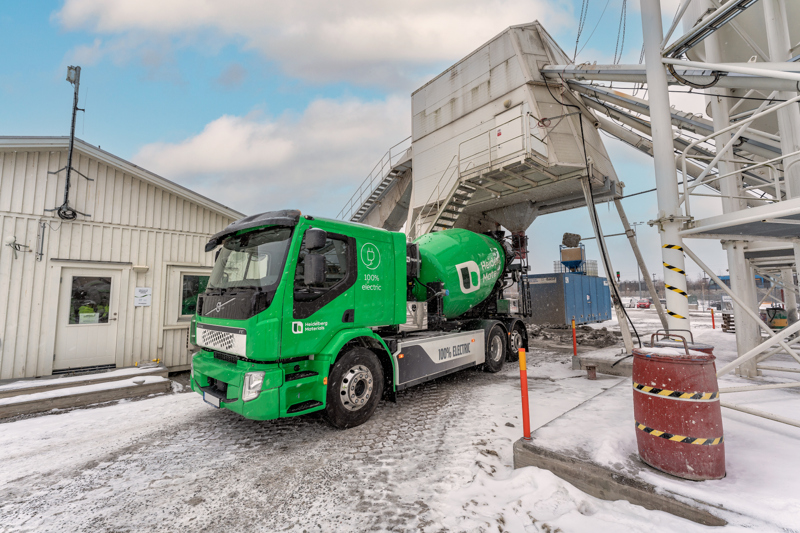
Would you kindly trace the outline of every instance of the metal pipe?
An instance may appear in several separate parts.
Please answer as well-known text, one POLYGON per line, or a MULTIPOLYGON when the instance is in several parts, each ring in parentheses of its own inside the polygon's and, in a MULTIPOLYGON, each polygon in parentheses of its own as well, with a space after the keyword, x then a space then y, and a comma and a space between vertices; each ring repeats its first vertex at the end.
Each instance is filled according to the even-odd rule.
MULTIPOLYGON (((645 264, 643 257, 640 252, 636 238, 636 234, 631 228, 624 210, 619 199, 614 199, 618 214, 622 223, 639 267, 640 272, 649 272, 645 264)), ((647 287, 650 293, 657 311, 660 320, 664 329, 669 329, 667 317, 662 306, 654 285, 649 276, 644 276, 647 287)))
MULTIPOLYGON (((672 144, 673 137, 667 76, 661 62, 661 43, 663 36, 660 0, 641 0, 641 14, 645 53, 645 65, 649 95, 657 200, 660 218, 659 225, 662 248, 662 256, 664 279, 666 283, 686 292, 685 265, 682 251, 683 241, 680 234, 681 218, 677 174, 674 163, 672 144)), ((667 291, 666 297, 669 329, 692 329, 689 317, 688 299, 673 291, 667 291)))
POLYGON ((730 296, 732 300, 738 302, 743 310, 754 319, 759 326, 766 331, 771 338, 721 368, 717 373, 718 377, 727 373, 742 362, 746 361, 762 352, 777 341, 783 349, 800 363, 800 357, 795 354, 784 340, 788 336, 800 330, 800 321, 777 334, 768 327, 754 311, 747 306, 715 275, 689 248, 684 245, 684 252, 714 280, 720 288, 730 296))
MULTIPOLYGON (((790 57, 791 42, 789 36, 788 20, 784 5, 776 0, 762 0, 763 4, 766 34, 771 61, 778 62, 786 62, 790 57)), ((781 109, 777 116, 783 154, 800 150, 800 110, 797 106, 781 109)), ((800 156, 785 155, 789 160, 784 160, 784 178, 787 197, 792 198, 800 196, 800 156)), ((797 87, 790 92, 785 91, 778 94, 783 100, 797 95, 797 87)))
POLYGON ((672 59, 664 57, 660 61, 665 64, 716 71, 729 72, 750 75, 763 76, 771 78, 787 80, 796 82, 800 81, 800 72, 796 72, 800 67, 800 65, 794 65, 790 63, 755 63, 747 65, 759 65, 758 67, 748 66, 740 66, 736 64, 728 63, 710 63, 672 59), (784 69, 786 70, 776 70, 776 68, 784 69))
POLYGON ((800 387, 800 382, 793 382, 791 383, 765 384, 763 385, 752 385, 737 387, 725 388, 719 390, 719 394, 728 393, 764 390, 800 387))
POLYGON ((795 420, 778 415, 776 415, 759 410, 727 403, 725 402, 720 402, 720 406, 730 409, 739 411, 756 416, 757 416, 796 427, 800 427, 800 422, 795 420))
POLYGON ((662 52, 666 46, 668 41, 672 35, 677 26, 681 20, 685 12, 688 7, 692 2, 692 0, 682 0, 682 2, 671 25, 663 39, 660 47, 662 52))
POLYGON ((619 293, 619 288, 614 273, 610 258, 608 255, 608 248, 603 237, 602 229, 595 211, 594 204, 591 194, 589 183, 591 176, 587 175, 585 179, 580 180, 591 221, 598 243, 598 247, 602 253, 605 249, 604 266, 610 285, 616 290, 612 290, 612 299, 623 339, 623 342, 627 353, 632 353, 633 347, 633 341, 624 309, 622 307, 622 302, 616 297, 619 293))
MULTIPOLYGON (((562 77, 567 80, 585 81, 590 80, 629 83, 638 84, 647 82, 643 65, 605 65, 576 67, 575 65, 553 65, 541 68, 542 75, 547 78, 553 78, 562 77)), ((720 78, 714 87, 748 90, 774 90, 787 91, 796 90, 796 81, 778 79, 762 76, 754 76, 732 73, 720 78)), ((711 69, 685 69, 675 68, 676 72, 685 80, 700 84, 706 84, 714 80, 714 76, 709 74, 711 69)), ((672 85, 677 85, 678 81, 670 75, 667 82, 672 85)))
POLYGON ((759 370, 763 370, 778 371, 796 373, 800 373, 800 369, 788 368, 780 367, 765 365, 760 365, 760 364, 756 366, 759 370))

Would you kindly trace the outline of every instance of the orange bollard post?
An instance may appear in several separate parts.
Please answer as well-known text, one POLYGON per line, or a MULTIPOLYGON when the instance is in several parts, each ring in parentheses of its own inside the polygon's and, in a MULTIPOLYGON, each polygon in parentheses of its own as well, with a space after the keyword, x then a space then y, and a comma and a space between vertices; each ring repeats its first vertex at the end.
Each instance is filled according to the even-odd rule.
POLYGON ((711 308, 712 325, 712 329, 715 329, 715 315, 714 310, 715 309, 711 308))
POLYGON ((520 379, 521 387, 523 436, 524 440, 531 441, 530 421, 527 380, 526 357, 525 348, 520 348, 519 353, 520 379))
POLYGON ((576 334, 576 330, 575 319, 573 318, 571 323, 572 327, 573 350, 573 356, 577 358, 577 347, 576 334))

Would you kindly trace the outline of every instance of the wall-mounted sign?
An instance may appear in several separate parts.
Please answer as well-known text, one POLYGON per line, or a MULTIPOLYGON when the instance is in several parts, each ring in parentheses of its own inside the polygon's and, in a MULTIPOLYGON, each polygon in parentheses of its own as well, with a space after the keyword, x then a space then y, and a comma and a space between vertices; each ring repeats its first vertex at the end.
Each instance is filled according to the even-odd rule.
POLYGON ((136 287, 134 297, 134 307, 146 307, 151 306, 152 296, 152 288, 144 287, 136 287))

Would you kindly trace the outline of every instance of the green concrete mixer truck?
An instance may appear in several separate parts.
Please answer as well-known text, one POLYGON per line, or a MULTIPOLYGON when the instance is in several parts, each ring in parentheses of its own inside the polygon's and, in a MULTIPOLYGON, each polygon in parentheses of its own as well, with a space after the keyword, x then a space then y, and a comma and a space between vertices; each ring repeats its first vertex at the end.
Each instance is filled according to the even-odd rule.
POLYGON ((259 421, 295 416, 322 410, 336 428, 354 427, 369 419, 382 397, 396 402, 396 391, 470 367, 481 366, 488 372, 498 372, 506 359, 515 360, 519 349, 527 346, 527 335, 522 318, 531 311, 525 280, 527 258, 524 234, 507 236, 501 231, 480 234, 458 228, 423 235, 409 244, 404 234, 354 223, 304 216, 294 209, 253 215, 233 223, 208 241, 205 252, 218 251, 206 290, 199 296, 192 326, 191 341, 202 349, 192 359, 191 386, 207 403, 259 421))

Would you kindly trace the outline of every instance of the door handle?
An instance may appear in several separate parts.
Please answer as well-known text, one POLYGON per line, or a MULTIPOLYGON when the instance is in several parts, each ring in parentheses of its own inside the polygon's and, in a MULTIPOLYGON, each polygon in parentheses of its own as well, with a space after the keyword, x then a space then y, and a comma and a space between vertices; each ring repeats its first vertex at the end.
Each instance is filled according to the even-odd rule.
POLYGON ((111 321, 115 321, 118 319, 116 318, 110 318, 107 320, 111 321))

